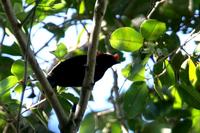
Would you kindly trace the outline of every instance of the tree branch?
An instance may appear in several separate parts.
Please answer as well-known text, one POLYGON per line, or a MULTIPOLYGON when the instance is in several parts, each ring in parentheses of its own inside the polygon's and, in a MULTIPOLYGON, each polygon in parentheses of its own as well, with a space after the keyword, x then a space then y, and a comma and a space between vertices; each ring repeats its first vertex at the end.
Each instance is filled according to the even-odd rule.
POLYGON ((59 101, 55 93, 51 87, 42 71, 39 66, 39 65, 36 60, 32 50, 29 47, 27 50, 27 37, 23 32, 21 29, 21 26, 16 17, 12 9, 11 3, 10 0, 0 0, 1 4, 8 18, 8 20, 10 23, 13 31, 18 42, 22 50, 23 54, 27 53, 28 55, 28 61, 32 68, 37 78, 40 82, 43 88, 43 90, 48 100, 52 106, 55 111, 59 121, 61 129, 64 128, 68 120, 66 114, 59 101))
POLYGON ((118 77, 117 72, 112 69, 113 73, 114 83, 112 90, 113 93, 114 93, 115 97, 115 99, 112 93, 111 94, 112 98, 113 97, 112 99, 115 112, 116 112, 116 115, 119 120, 120 121, 123 132, 124 133, 128 133, 128 128, 126 124, 126 121, 124 119, 124 113, 123 111, 121 102, 119 101, 120 97, 118 83, 118 77))
POLYGON ((74 120, 71 120, 75 122, 75 125, 73 124, 70 125, 70 128, 71 132, 75 132, 79 129, 80 123, 82 119, 86 109, 87 105, 89 99, 91 94, 91 90, 93 89, 94 80, 94 76, 96 61, 96 55, 98 44, 99 36, 101 29, 101 25, 106 9, 108 1, 109 0, 97 0, 95 6, 93 20, 93 30, 90 37, 88 52, 87 57, 87 65, 84 79, 83 84, 81 91, 79 102, 76 109, 75 116, 74 120))
POLYGON ((150 19, 152 15, 158 7, 158 6, 166 1, 167 0, 161 0, 156 2, 154 7, 153 8, 147 16, 147 19, 150 19))

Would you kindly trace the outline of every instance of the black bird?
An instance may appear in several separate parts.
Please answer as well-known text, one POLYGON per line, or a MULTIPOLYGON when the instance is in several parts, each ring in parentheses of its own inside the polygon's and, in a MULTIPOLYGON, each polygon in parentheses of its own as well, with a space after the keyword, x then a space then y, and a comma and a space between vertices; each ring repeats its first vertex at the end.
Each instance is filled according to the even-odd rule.
MULTIPOLYGON (((87 55, 79 55, 81 56, 76 56, 68 59, 60 63, 54 67, 48 75, 47 78, 52 87, 53 88, 57 86, 68 87, 78 87, 82 86, 83 79, 84 79, 86 63, 87 61, 87 55)), ((97 54, 95 71, 94 80, 95 82, 102 78, 106 70, 115 64, 117 64, 119 59, 119 55, 117 54, 113 55, 107 54, 97 54)))

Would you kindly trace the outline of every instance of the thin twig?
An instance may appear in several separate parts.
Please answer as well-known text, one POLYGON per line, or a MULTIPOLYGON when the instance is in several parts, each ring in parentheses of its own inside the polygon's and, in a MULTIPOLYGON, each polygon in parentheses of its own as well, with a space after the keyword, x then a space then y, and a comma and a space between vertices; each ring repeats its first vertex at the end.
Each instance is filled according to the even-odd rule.
POLYGON ((30 110, 45 102, 47 99, 45 98, 41 100, 28 108, 22 112, 21 113, 21 114, 25 113, 25 112, 30 110))
POLYGON ((39 50, 34 53, 35 56, 42 50, 47 46, 48 46, 49 42, 53 40, 55 38, 56 34, 54 34, 41 48, 39 48, 39 50))
POLYGON ((161 0, 156 2, 154 7, 153 8, 147 16, 147 19, 150 19, 152 15, 158 7, 158 6, 166 1, 167 0, 161 0))
POLYGON ((119 100, 120 98, 118 83, 118 77, 117 72, 112 69, 113 71, 114 84, 112 90, 112 91, 115 95, 115 99, 113 95, 112 97, 113 94, 111 93, 112 98, 113 96, 113 104, 116 114, 116 115, 119 120, 121 124, 121 126, 123 130, 124 133, 128 133, 128 126, 127 128, 126 123, 124 119, 124 115, 123 111, 122 106, 119 100))
POLYGON ((34 20, 35 16, 36 8, 39 3, 36 3, 36 4, 33 10, 31 19, 30 28, 30 32, 28 36, 26 48, 24 49, 26 49, 24 55, 24 78, 22 87, 23 87, 21 96, 20 101, 19 109, 18 113, 17 124, 17 132, 20 133, 20 128, 19 124, 20 126, 21 112, 23 103, 25 91, 28 79, 28 59, 27 61, 28 57, 28 49, 30 49, 31 39, 30 37, 31 33, 34 20))
POLYGON ((86 32, 89 37, 90 34, 87 28, 83 22, 82 21, 81 19, 80 22, 81 26, 82 25, 86 32))
POLYGON ((100 111, 95 114, 98 116, 104 116, 113 112, 114 112, 114 109, 112 108, 108 109, 105 110, 101 111, 100 111))

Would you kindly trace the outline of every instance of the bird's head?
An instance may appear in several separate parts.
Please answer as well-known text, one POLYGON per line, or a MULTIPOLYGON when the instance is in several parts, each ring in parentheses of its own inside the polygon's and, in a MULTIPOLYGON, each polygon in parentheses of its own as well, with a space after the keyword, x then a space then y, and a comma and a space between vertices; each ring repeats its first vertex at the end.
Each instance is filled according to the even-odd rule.
POLYGON ((97 65, 101 65, 107 68, 108 68, 118 63, 119 63, 120 56, 118 55, 120 54, 113 54, 115 55, 107 54, 97 54, 97 63, 96 61, 97 65))

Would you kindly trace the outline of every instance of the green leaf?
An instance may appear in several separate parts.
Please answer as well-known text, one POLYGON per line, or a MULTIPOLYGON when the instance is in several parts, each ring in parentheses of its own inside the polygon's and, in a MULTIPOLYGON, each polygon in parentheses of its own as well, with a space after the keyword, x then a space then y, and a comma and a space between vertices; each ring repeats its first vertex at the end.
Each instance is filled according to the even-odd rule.
POLYGON ((58 96, 58 99, 63 107, 66 113, 69 115, 70 111, 72 107, 72 104, 68 101, 69 100, 64 97, 60 95, 56 95, 58 96))
POLYGON ((68 52, 68 51, 64 43, 61 43, 57 45, 57 49, 51 53, 54 55, 60 60, 64 58, 64 57, 68 52))
POLYGON ((22 94, 23 88, 22 84, 18 84, 14 89, 14 91, 18 94, 22 94))
POLYGON ((68 100, 69 100, 75 104, 77 104, 79 99, 79 98, 74 96, 74 95, 70 93, 62 92, 63 93, 59 94, 60 96, 68 100))
POLYGON ((138 56, 133 58, 135 59, 132 60, 134 60, 133 63, 129 64, 124 68, 122 70, 122 75, 132 81, 143 81, 147 80, 145 78, 145 68, 147 61, 148 63, 149 57, 150 56, 146 55, 145 56, 142 60, 142 57, 141 59, 142 55, 136 54, 132 56, 138 56))
POLYGON ((55 13, 60 11, 64 9, 65 7, 66 9, 66 1, 65 0, 61 0, 59 3, 57 0, 50 0, 52 1, 49 0, 48 2, 46 1, 41 2, 38 6, 38 8, 37 6, 38 10, 40 10, 44 12, 48 12, 47 13, 51 12, 55 13))
POLYGON ((85 2, 83 1, 81 1, 79 9, 79 14, 83 14, 85 11, 85 2))
MULTIPOLYGON (((23 60, 16 60, 13 64, 11 68, 11 73, 16 76, 19 81, 23 79, 24 77, 25 67, 24 66, 25 64, 23 60)), ((27 74, 30 74, 31 72, 31 70, 29 66, 27 69, 27 74)))
POLYGON ((125 92, 124 99, 124 107, 125 115, 129 118, 133 118, 137 116, 138 114, 142 113, 142 112, 146 105, 146 101, 148 94, 148 90, 145 82, 141 81, 137 82, 134 82, 126 93, 125 92))
POLYGON ((132 81, 144 81, 145 79, 145 74, 144 76, 145 72, 145 67, 143 65, 139 64, 131 65, 133 64, 129 64, 124 68, 122 70, 122 75, 132 81))
MULTIPOLYGON (((168 61, 169 60, 165 60, 163 64, 163 62, 161 62, 154 64, 154 73, 157 79, 158 78, 159 80, 157 88, 158 87, 160 86, 162 88, 168 88, 175 84, 175 73, 171 65, 168 61)), ((156 80, 155 84, 157 82, 156 80)))
POLYGON ((158 76, 159 75, 164 72, 164 63, 162 61, 158 61, 160 62, 155 63, 153 69, 153 73, 158 76))
POLYGON ((0 81, 0 95, 1 97, 3 93, 14 86, 18 81, 16 77, 14 76, 10 76, 0 81))
POLYGON ((196 71, 197 81, 195 85, 197 86, 194 86, 198 89, 200 86, 200 64, 198 63, 196 67, 196 71))
POLYGON ((155 85, 154 89, 158 95, 163 101, 164 99, 164 95, 162 91, 162 89, 163 87, 161 82, 159 78, 156 78, 154 81, 154 85, 155 85))
POLYGON ((180 50, 179 52, 174 55, 170 62, 171 66, 173 67, 174 71, 179 72, 180 69, 183 62, 187 59, 186 56, 184 56, 181 52, 180 50))
POLYGON ((196 73, 196 67, 192 60, 190 58, 188 59, 189 73, 189 80, 191 83, 194 88, 196 84, 198 79, 196 73))
POLYGON ((10 99, 10 88, 11 88, 15 85, 16 85, 18 81, 16 77, 14 76, 10 76, 0 81, 0 99, 3 100, 7 101, 7 99, 10 99))
POLYGON ((168 76, 171 83, 171 85, 175 84, 175 74, 173 69, 171 65, 172 64, 168 64, 170 63, 166 60, 165 61, 165 65, 168 76))
POLYGON ((169 129, 170 125, 166 124, 168 123, 161 122, 157 120, 158 121, 154 121, 150 123, 145 124, 145 126, 142 132, 143 133, 163 133, 164 132, 163 129, 168 127, 169 129))
POLYGON ((5 53, 11 55, 17 56, 21 56, 21 52, 19 47, 15 42, 14 44, 10 46, 2 45, 2 48, 1 46, 2 53, 5 53))
POLYGON ((140 117, 137 117, 133 119, 127 119, 129 128, 131 130, 136 131, 140 130, 143 125, 143 122, 140 117))
POLYGON ((174 98, 174 100, 173 107, 177 109, 177 108, 181 108, 182 106, 182 100, 177 90, 176 86, 172 86, 171 89, 171 93, 174 98))
POLYGON ((116 49, 125 51, 129 52, 133 52, 139 50, 143 45, 143 38, 141 34, 134 29, 129 27, 122 27, 124 28, 120 28, 114 31, 111 36, 110 41, 112 47, 116 49))
POLYGON ((0 131, 4 131, 3 130, 5 127, 7 123, 6 118, 5 120, 6 117, 0 114, 0 131))
POLYGON ((175 87, 177 88, 179 93, 181 97, 188 105, 197 109, 200 109, 200 94, 194 87, 183 82, 183 84, 182 82, 179 86, 175 87))
MULTIPOLYGON (((160 13, 165 17, 171 19, 175 19, 175 21, 178 17, 179 19, 179 13, 178 15, 174 8, 173 4, 167 3, 164 4, 164 5, 160 7, 160 13)), ((176 7, 178 7, 177 5, 176 7)))
POLYGON ((168 52, 168 53, 176 49, 180 46, 180 40, 178 36, 176 35, 178 34, 173 33, 169 35, 165 33, 160 39, 159 37, 158 43, 159 43, 158 47, 161 48, 167 48, 168 52))
POLYGON ((11 75, 11 74, 10 70, 12 65, 14 61, 10 58, 6 57, 0 57, 0 80, 4 79, 5 78, 10 75, 11 75))
POLYGON ((151 19, 147 20, 145 20, 141 25, 140 27, 141 33, 144 38, 149 41, 153 41, 157 40, 160 36, 164 34, 166 30, 166 26, 165 23, 161 22, 157 20, 151 19))
POLYGON ((200 110, 198 109, 199 110, 195 109, 192 109, 191 114, 192 112, 192 118, 191 116, 192 120, 192 124, 194 132, 195 133, 199 133, 200 131, 199 120, 200 122, 200 110))
POLYGON ((90 113, 86 115, 84 119, 81 123, 80 128, 80 133, 94 133, 95 131, 95 117, 93 113, 90 113))
POLYGON ((111 132, 114 133, 122 133, 122 131, 121 126, 119 122, 114 122, 116 123, 112 123, 111 128, 111 132))
POLYGON ((188 119, 186 119, 179 121, 175 126, 174 128, 173 126, 172 133, 189 133, 190 130, 192 126, 192 120, 188 119))

